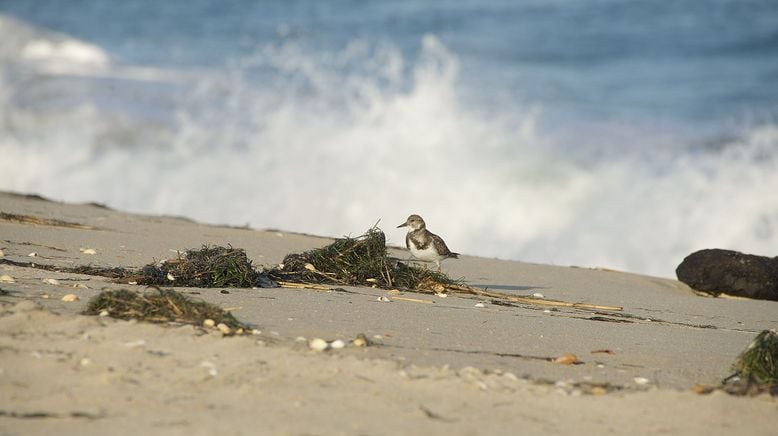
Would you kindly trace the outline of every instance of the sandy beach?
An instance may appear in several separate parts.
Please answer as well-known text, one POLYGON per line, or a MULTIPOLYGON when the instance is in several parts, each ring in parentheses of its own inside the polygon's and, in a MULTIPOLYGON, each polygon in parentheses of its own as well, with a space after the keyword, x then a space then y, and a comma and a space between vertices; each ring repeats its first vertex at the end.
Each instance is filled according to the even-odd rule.
MULTIPOLYGON (((92 204, 64 204, 30 196, 0 192, 0 261, 0 274, 9 277, 0 284, 0 434, 8 434, 480 434, 774 434, 778 424, 778 401, 768 396, 734 397, 719 391, 704 395, 691 392, 695 385, 716 385, 731 373, 731 363, 762 329, 778 329, 778 302, 702 297, 675 280, 593 268, 543 265, 467 256, 444 262, 443 271, 471 285, 517 295, 542 294, 543 298, 620 309, 615 310, 504 303, 474 296, 439 296, 409 292, 394 294, 367 286, 336 290, 271 288, 255 289, 176 288, 188 296, 219 305, 257 330, 255 335, 224 337, 217 331, 191 326, 171 326, 80 315, 90 298, 105 289, 144 289, 100 277, 58 272, 17 265, 30 262, 68 268, 83 265, 132 268, 176 256, 178 252, 211 244, 243 248, 256 265, 276 265, 288 254, 329 244, 331 238, 203 224, 183 218, 135 215, 92 204), (374 341, 374 345, 317 352, 307 346, 311 338, 350 341, 360 333, 374 341), (572 352, 581 364, 563 366, 552 359, 572 352), (61 301, 66 294, 78 295, 78 301, 61 301)), ((389 241, 402 241, 402 230, 385 228, 389 241)), ((391 255, 407 259, 407 251, 394 248, 391 255)), ((401 222, 409 211, 400 211, 391 221, 401 222)))

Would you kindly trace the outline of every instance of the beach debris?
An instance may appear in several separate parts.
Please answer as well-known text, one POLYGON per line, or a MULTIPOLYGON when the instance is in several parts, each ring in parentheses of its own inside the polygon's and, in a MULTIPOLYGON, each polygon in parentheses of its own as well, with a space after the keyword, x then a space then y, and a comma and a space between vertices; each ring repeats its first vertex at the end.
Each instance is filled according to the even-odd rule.
POLYGON ((206 319, 212 319, 216 324, 222 323, 229 328, 234 329, 245 327, 233 315, 217 306, 201 301, 193 301, 188 297, 176 291, 156 288, 143 292, 137 292, 124 289, 103 291, 90 300, 84 312, 85 315, 98 315, 104 310, 108 311, 111 317, 122 319, 135 319, 143 321, 159 323, 173 322, 197 325, 204 325, 206 319))
POLYGON ((28 254, 28 257, 36 257, 37 255, 37 253, 36 252, 32 252, 28 254))
POLYGON ((366 335, 362 333, 359 333, 356 337, 356 338, 351 341, 353 346, 360 347, 366 347, 370 345, 370 342, 366 335))
POLYGON ((207 328, 211 328, 215 327, 216 323, 213 319, 212 319, 209 318, 204 320, 202 325, 207 328))
POLYGON ((29 224, 53 226, 74 228, 86 230, 95 230, 95 227, 53 219, 41 218, 36 216, 16 214, 4 213, 0 213, 0 219, 25 224, 29 224))
POLYGON ((650 383, 650 380, 644 377, 634 377, 633 380, 636 384, 641 385, 646 385, 650 383))
POLYGON ((733 363, 732 368, 735 372, 722 382, 724 390, 734 395, 755 395, 766 391, 773 396, 778 396, 778 330, 762 330, 733 363))
POLYGON ((600 353, 612 355, 616 353, 612 350, 608 349, 598 349, 590 352, 590 353, 595 354, 600 353))
POLYGON ((408 265, 388 256, 385 241, 385 236, 382 230, 374 226, 360 236, 337 239, 329 245, 302 253, 289 254, 282 261, 283 268, 274 268, 267 273, 274 280, 287 282, 360 286, 368 283, 382 289, 397 289, 430 290, 438 284, 443 291, 445 285, 459 283, 445 275, 428 269, 408 265))
POLYGON ((77 295, 73 294, 67 294, 61 298, 61 301, 68 302, 72 302, 79 301, 80 299, 77 295))
POLYGON ((1 249, 0 250, 0 257, 4 257, 5 255, 4 251, 1 249))
POLYGON ((109 316, 109 314, 110 314, 108 310, 102 310, 98 315, 98 316, 103 317, 109 316))
POLYGON ((545 298, 544 294, 540 293, 533 293, 532 295, 533 297, 542 299, 545 298))
POLYGON ((80 283, 76 283, 72 285, 73 288, 84 289, 89 289, 89 288, 86 284, 80 283))
POLYGON ((208 374, 212 377, 216 377, 218 375, 218 371, 215 364, 213 362, 207 361, 202 361, 200 365, 202 367, 207 369, 208 370, 208 374))
POLYGON ((382 302, 391 302, 390 298, 389 298, 385 296, 379 296, 377 299, 377 301, 382 302))
POLYGON ((0 283, 15 283, 15 279, 12 276, 8 275, 3 275, 1 276, 0 277, 0 283))
POLYGON ((329 348, 329 343, 326 341, 320 338, 313 338, 308 344, 311 349, 315 351, 323 351, 329 348))
POLYGON ((143 347, 146 345, 146 341, 143 339, 138 339, 138 340, 127 342, 123 345, 129 348, 134 348, 143 347))
POLYGON ((47 279, 43 279, 42 281, 44 284, 55 285, 60 285, 60 283, 57 279, 49 278, 45 278, 47 279))
POLYGON ((160 263, 151 263, 144 266, 138 274, 124 277, 143 285, 158 285, 211 288, 216 287, 277 287, 265 274, 255 269, 243 249, 218 246, 204 246, 198 250, 189 250, 173 259, 168 259, 160 263))
POLYGON ((474 304, 474 307, 479 308, 484 308, 485 306, 485 304, 481 302, 474 304))
POLYGON ((581 363, 576 355, 571 353, 567 353, 557 357, 552 361, 555 363, 565 365, 569 365, 581 363))
POLYGON ((96 255, 97 253, 95 249, 91 248, 83 248, 83 247, 78 250, 83 254, 90 255, 96 255))
POLYGON ((396 297, 393 297, 394 300, 411 302, 423 304, 432 304, 436 303, 432 300, 421 299, 406 297, 394 296, 396 297))

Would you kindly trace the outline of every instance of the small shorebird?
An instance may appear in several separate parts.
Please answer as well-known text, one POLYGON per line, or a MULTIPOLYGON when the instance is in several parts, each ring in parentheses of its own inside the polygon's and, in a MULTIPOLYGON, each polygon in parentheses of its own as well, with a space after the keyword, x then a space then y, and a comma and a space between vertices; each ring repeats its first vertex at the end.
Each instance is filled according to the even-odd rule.
POLYGON ((406 236, 406 246, 410 251, 412 256, 420 260, 436 262, 435 263, 440 271, 440 261, 448 258, 458 258, 458 253, 454 253, 449 250, 442 238, 426 229, 426 225, 423 219, 418 215, 414 214, 409 216, 405 222, 397 227, 410 227, 406 236))

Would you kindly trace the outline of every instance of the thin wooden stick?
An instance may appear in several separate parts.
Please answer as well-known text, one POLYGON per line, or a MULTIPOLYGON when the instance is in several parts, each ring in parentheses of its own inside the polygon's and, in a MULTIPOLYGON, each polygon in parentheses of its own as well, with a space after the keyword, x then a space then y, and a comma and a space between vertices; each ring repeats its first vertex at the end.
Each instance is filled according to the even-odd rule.
POLYGON ((486 289, 455 285, 449 285, 445 287, 450 290, 499 299, 515 302, 540 305, 562 307, 567 307, 598 310, 617 311, 622 311, 623 307, 568 302, 559 300, 540 299, 538 298, 517 296, 498 292, 490 291, 486 289))
POLYGON ((434 304, 435 302, 431 300, 418 299, 405 297, 394 296, 390 299, 395 300, 406 301, 425 304, 434 304))

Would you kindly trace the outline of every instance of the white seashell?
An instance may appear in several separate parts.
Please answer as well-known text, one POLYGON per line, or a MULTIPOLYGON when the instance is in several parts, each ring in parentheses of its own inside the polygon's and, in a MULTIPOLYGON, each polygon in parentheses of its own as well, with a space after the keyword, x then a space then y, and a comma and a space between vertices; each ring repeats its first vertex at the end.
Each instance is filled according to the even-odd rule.
POLYGON ((388 302, 392 301, 387 297, 385 296, 381 296, 377 298, 377 301, 382 302, 388 302))
POLYGON ((309 343, 309 347, 313 350, 318 351, 322 351, 326 350, 329 346, 329 344, 324 340, 320 338, 313 338, 309 343))
POLYGON ((146 345, 146 341, 143 339, 139 339, 139 340, 128 342, 124 344, 127 347, 131 348, 142 347, 146 345))
POLYGON ((137 285, 137 281, 131 281, 127 283, 130 285, 137 285))
POLYGON ((254 335, 260 335, 262 334, 261 330, 256 329, 252 329, 251 334, 254 335))
POLYGON ((357 336, 352 342, 353 345, 359 347, 365 347, 369 344, 367 339, 364 334, 361 333, 357 335, 357 336))
POLYGON ((3 250, 0 249, 0 257, 4 257, 5 254, 4 254, 3 250))
POLYGON ((243 335, 244 333, 244 329, 242 328, 238 328, 235 332, 236 335, 243 335))
POLYGON ((311 271, 316 271, 316 270, 315 266, 310 263, 306 263, 304 266, 305 269, 311 271))
POLYGON ((48 299, 50 298, 49 294, 45 293, 43 293, 42 295, 41 293, 41 298, 44 299, 48 299))
POLYGON ((345 347, 345 342, 342 340, 338 339, 336 340, 335 340, 330 343, 330 347, 334 349, 341 349, 345 347))
POLYGON ((231 331, 230 327, 223 323, 219 323, 216 327, 223 335, 228 335, 232 332, 231 331))
POLYGON ((203 322, 203 326, 207 328, 213 328, 216 324, 214 320, 212 319, 205 319, 203 322))
POLYGON ((72 287, 75 288, 85 289, 89 289, 87 285, 80 283, 76 283, 78 284, 73 284, 72 287))
POLYGON ((58 285, 61 283, 56 279, 51 278, 47 278, 42 280, 43 283, 53 285, 58 285))
POLYGON ((214 377, 218 375, 218 371, 214 363, 213 363, 209 361, 202 361, 200 365, 200 366, 208 369, 208 372, 210 376, 214 377))
POLYGON ((15 279, 9 275, 4 275, 0 276, 0 283, 15 283, 15 279))
POLYGON ((533 293, 532 296, 536 298, 545 298, 545 296, 541 293, 533 293))
POLYGON ((440 292, 435 294, 436 296, 442 298, 446 298, 448 295, 449 294, 440 292))
POLYGON ((28 257, 36 257, 37 255, 37 253, 36 252, 32 252, 28 254, 28 257))
POLYGON ((80 248, 81 253, 89 255, 93 255, 97 254, 96 250, 91 248, 80 248))
POLYGON ((473 306, 479 308, 484 308, 485 306, 485 304, 483 303, 477 303, 473 306))
POLYGON ((542 311, 545 313, 551 313, 551 311, 552 310, 546 309, 542 311))
POLYGON ((367 279, 366 280, 366 281, 371 283, 375 283, 378 281, 374 278, 369 278, 367 279))
POLYGON ((72 302, 80 300, 80 299, 77 295, 73 294, 68 294, 64 296, 63 296, 61 300, 65 302, 72 302))
POLYGON ((167 275, 167 279, 170 281, 175 281, 175 278, 172 273, 168 273, 167 275))
POLYGON ((636 377, 633 379, 636 384, 641 385, 645 385, 649 383, 650 382, 649 379, 642 377, 636 377))
POLYGON ((295 342, 307 342, 307 340, 306 338, 302 336, 299 336, 295 338, 295 342))
POLYGON ((102 310, 99 314, 100 317, 104 317, 109 316, 109 311, 107 310, 102 310))
POLYGON ((80 360, 80 365, 85 367, 91 364, 91 359, 86 357, 80 360))

